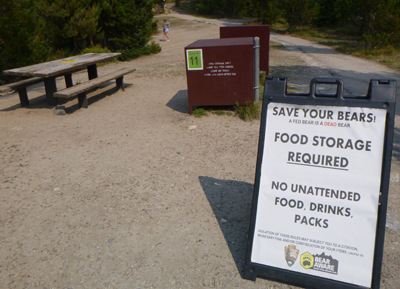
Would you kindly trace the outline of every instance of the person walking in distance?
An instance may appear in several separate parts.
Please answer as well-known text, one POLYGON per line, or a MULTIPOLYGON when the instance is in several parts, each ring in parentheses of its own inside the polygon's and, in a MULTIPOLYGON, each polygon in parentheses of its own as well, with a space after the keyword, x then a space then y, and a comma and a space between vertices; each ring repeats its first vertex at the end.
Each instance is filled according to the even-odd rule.
POLYGON ((165 36, 167 39, 168 42, 170 39, 168 35, 169 29, 170 24, 166 22, 166 19, 164 19, 163 22, 163 41, 165 41, 165 36))

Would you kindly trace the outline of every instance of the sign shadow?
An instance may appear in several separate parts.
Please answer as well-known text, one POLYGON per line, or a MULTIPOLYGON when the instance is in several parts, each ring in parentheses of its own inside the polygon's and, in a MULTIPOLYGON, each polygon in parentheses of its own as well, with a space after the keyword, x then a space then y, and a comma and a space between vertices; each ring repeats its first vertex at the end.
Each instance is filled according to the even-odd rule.
POLYGON ((210 177, 203 176, 199 176, 200 183, 209 202, 230 250, 238 270, 242 277, 244 271, 250 215, 253 189, 253 184, 245 182, 232 180, 222 180, 210 177))

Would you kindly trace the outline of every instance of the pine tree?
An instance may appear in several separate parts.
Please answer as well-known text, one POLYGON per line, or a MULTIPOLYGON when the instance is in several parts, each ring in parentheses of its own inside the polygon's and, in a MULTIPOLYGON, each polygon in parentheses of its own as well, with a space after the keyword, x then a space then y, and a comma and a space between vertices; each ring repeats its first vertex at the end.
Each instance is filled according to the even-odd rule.
POLYGON ((60 49, 66 50, 70 49, 79 51, 85 48, 89 44, 93 46, 94 44, 94 39, 101 39, 101 31, 98 26, 101 10, 102 0, 44 0, 36 3, 37 10, 40 16, 46 23, 46 30, 44 33, 46 38, 51 40, 55 50, 60 49))
POLYGON ((140 48, 147 44, 153 32, 152 26, 153 10, 152 12, 153 0, 107 0, 103 6, 101 14, 100 24, 104 30, 104 35, 106 40, 106 44, 109 49, 115 50, 140 48))

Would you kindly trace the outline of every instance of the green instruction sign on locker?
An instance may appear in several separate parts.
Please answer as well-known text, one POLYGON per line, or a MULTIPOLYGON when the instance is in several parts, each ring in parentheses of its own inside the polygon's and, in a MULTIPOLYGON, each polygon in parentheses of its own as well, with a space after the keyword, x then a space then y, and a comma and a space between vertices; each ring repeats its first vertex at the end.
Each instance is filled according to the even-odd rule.
POLYGON ((203 70, 203 60, 202 49, 195 49, 193 50, 187 50, 187 64, 188 70, 203 70))

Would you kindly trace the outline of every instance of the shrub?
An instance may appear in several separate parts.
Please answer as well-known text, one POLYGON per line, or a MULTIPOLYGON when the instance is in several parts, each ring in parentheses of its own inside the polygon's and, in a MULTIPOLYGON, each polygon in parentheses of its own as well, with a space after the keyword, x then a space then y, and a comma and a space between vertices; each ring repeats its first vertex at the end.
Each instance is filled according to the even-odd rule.
POLYGON ((206 111, 202 108, 199 108, 193 111, 193 115, 198 118, 202 116, 206 116, 207 115, 206 111))
POLYGON ((265 71, 261 71, 259 74, 259 85, 264 86, 265 81, 266 73, 265 71))
POLYGON ((110 53, 113 51, 110 51, 110 50, 106 48, 102 48, 100 44, 97 45, 92 47, 88 47, 83 50, 81 54, 90 53, 110 53))
POLYGON ((255 103, 247 105, 240 105, 236 104, 235 109, 235 114, 241 118, 242 120, 259 119, 261 115, 261 102, 256 102, 258 103, 255 103))
MULTIPOLYGON (((106 48, 101 48, 103 47, 99 44, 91 47, 87 47, 79 54, 92 53, 111 53, 113 52, 106 48)), ((98 65, 103 65, 107 63, 116 62, 118 62, 118 59, 116 58, 115 58, 102 62, 103 63, 98 65)))
POLYGON ((118 60, 124 61, 128 61, 139 57, 142 55, 148 55, 158 53, 163 49, 159 46, 160 45, 153 42, 151 44, 141 48, 131 49, 119 50, 118 52, 122 53, 118 60))

